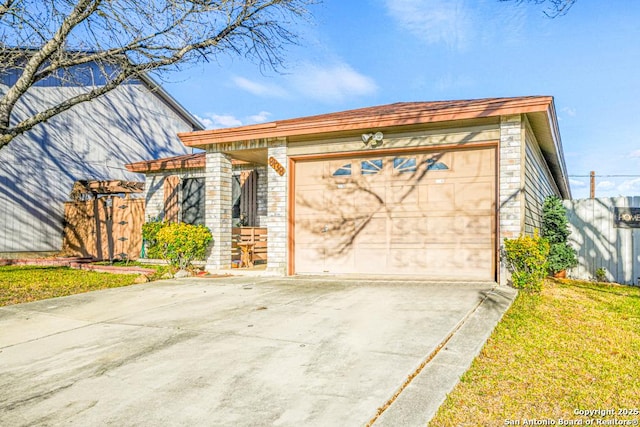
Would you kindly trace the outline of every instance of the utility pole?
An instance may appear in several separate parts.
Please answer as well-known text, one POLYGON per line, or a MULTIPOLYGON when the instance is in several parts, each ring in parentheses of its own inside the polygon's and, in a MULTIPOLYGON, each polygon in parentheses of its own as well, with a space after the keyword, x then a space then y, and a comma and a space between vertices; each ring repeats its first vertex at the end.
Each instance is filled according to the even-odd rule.
POLYGON ((595 198, 595 171, 591 171, 590 174, 590 198, 593 199, 595 198))

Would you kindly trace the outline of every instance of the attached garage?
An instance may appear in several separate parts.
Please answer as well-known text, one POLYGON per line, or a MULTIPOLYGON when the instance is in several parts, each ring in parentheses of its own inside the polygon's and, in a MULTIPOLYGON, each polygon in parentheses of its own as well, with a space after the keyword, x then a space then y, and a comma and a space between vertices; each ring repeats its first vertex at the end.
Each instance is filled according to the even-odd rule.
POLYGON ((206 265, 213 271, 229 268, 231 241, 231 188, 229 176, 232 160, 247 162, 266 169, 266 186, 256 197, 268 208, 262 225, 267 227, 267 273, 290 275, 307 274, 413 275, 431 279, 504 281, 506 271, 500 261, 501 241, 539 229, 541 207, 545 197, 554 194, 566 199, 571 198, 552 96, 399 103, 233 128, 202 131, 179 135, 185 145, 206 150, 206 224, 212 231, 215 242, 206 265))
POLYGON ((395 154, 335 158, 330 160, 295 161, 294 231, 295 273, 413 274, 436 279, 459 279, 492 280, 495 276, 495 194, 495 147, 478 149, 437 151, 400 152, 395 154))

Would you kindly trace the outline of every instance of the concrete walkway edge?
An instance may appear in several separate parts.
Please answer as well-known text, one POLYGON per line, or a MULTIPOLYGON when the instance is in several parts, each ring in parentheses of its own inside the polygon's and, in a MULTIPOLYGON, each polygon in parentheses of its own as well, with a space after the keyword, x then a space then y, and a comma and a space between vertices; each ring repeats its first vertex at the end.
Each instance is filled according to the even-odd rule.
POLYGON ((486 297, 472 312, 444 346, 424 367, 406 387, 394 401, 376 420, 373 425, 377 427, 382 426, 426 426, 434 416, 448 395, 458 383, 461 377, 468 369, 481 350, 497 324, 511 305, 517 295, 517 290, 503 286, 495 288, 487 293, 486 297))

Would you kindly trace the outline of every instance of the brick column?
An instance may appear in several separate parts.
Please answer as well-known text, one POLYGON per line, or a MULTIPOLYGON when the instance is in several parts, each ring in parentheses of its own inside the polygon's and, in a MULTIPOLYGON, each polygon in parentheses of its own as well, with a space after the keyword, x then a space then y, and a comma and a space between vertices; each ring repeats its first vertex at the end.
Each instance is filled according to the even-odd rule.
POLYGON ((282 177, 270 166, 267 167, 267 225, 267 271, 280 275, 287 275, 287 248, 288 244, 287 227, 287 183, 289 172, 287 169, 287 150, 286 141, 281 140, 269 143, 268 152, 268 158, 274 157, 285 169, 285 173, 282 177))
MULTIPOLYGON (((503 249, 503 242, 505 238, 515 238, 524 232, 524 205, 525 165, 525 129, 521 115, 501 116, 500 131, 500 141, 499 154, 500 158, 498 183, 499 187, 499 224, 500 228, 499 247, 503 249)), ((505 266, 500 261, 500 285, 505 284, 510 275, 505 266)))
POLYGON ((232 168, 231 161, 224 153, 212 152, 207 151, 206 156, 205 189, 205 225, 212 231, 213 241, 210 247, 210 252, 206 262, 206 268, 214 270, 227 268, 231 268, 232 210, 232 168))

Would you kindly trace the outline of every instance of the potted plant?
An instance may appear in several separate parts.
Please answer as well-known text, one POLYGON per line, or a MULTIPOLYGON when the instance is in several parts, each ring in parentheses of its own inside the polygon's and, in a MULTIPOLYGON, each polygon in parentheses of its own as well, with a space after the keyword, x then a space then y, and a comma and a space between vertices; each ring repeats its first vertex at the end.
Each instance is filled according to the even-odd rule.
POLYGON ((567 269, 577 266, 577 255, 575 249, 570 246, 567 241, 570 232, 566 210, 562 203, 561 199, 556 196, 550 196, 545 199, 543 206, 543 214, 541 235, 548 241, 550 246, 549 257, 549 273, 555 276, 565 277, 567 269))

